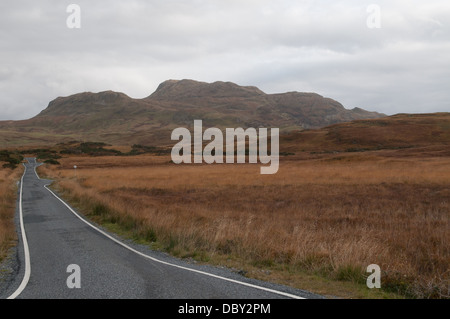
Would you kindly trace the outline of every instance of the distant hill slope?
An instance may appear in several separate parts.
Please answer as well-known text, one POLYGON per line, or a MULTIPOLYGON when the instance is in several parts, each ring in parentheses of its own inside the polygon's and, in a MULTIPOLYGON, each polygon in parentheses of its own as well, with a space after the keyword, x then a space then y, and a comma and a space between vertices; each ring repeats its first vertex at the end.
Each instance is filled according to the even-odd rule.
POLYGON ((356 108, 352 110, 345 109, 339 102, 313 93, 292 92, 280 94, 267 94, 255 87, 242 86, 229 82, 221 82, 207 83, 190 80, 169 80, 160 84, 154 93, 143 99, 134 99, 122 93, 108 91, 97 93, 84 92, 67 97, 60 97, 50 102, 47 108, 35 117, 28 120, 0 122, 0 138, 5 146, 54 143, 76 139, 121 144, 137 143, 147 145, 158 145, 170 143, 170 131, 177 127, 192 127, 194 119, 202 119, 205 127, 217 127, 223 129, 227 127, 278 127, 283 132, 313 128, 360 119, 368 119, 384 117, 385 115, 356 108))
POLYGON ((419 151, 424 155, 429 152, 435 155, 450 156, 450 113, 433 113, 431 114, 400 114, 379 119, 363 120, 357 120, 352 122, 337 124, 315 130, 306 130, 299 132, 292 132, 281 137, 280 144, 284 152, 298 153, 305 152, 322 153, 361 152, 375 150, 401 150, 405 154, 419 151))

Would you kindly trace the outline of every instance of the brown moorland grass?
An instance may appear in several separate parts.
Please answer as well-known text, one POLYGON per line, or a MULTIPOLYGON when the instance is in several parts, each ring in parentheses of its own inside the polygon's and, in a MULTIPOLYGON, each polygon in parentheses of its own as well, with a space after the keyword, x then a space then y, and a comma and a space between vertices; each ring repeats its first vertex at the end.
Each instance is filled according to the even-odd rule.
POLYGON ((16 204, 16 192, 17 190, 16 183, 19 179, 22 170, 18 168, 13 170, 8 168, 2 168, 0 164, 0 262, 5 258, 8 252, 9 248, 11 248, 16 238, 16 233, 14 221, 15 208, 16 204))
MULTIPOLYGON (((354 154, 324 155, 319 157, 297 156, 282 158, 279 171, 274 175, 259 175, 260 165, 177 165, 170 163, 170 157, 137 156, 133 157, 72 157, 61 159, 61 167, 40 167, 39 172, 57 180, 56 189, 96 220, 111 225, 120 225, 138 238, 157 243, 159 247, 181 257, 192 257, 205 261, 231 261, 246 269, 260 269, 268 272, 281 270, 288 274, 306 273, 329 279, 364 285, 367 265, 378 264, 382 270, 382 288, 408 297, 427 298, 449 298, 450 157, 403 156, 387 152, 375 151, 354 154), (76 173, 72 165, 78 165, 76 173)), ((301 283, 291 282, 295 286, 301 287, 301 283)))

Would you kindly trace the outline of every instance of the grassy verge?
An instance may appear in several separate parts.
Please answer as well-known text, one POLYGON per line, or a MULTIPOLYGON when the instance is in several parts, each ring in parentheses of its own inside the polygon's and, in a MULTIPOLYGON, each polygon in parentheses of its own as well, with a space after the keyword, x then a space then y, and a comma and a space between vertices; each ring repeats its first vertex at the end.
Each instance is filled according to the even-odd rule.
POLYGON ((5 258, 9 250, 14 244, 17 238, 14 221, 17 193, 17 183, 22 173, 22 168, 0 168, 0 263, 5 258))

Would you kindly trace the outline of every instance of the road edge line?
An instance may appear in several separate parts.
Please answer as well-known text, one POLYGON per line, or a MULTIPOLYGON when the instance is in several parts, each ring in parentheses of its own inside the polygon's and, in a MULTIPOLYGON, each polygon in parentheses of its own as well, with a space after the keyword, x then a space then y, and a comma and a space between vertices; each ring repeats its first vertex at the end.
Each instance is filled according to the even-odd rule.
POLYGON ((16 291, 6 299, 14 299, 18 297, 23 291, 26 287, 29 281, 31 273, 31 268, 30 255, 28 243, 25 230, 23 218, 22 200, 23 188, 23 180, 27 170, 26 164, 22 164, 25 168, 24 172, 21 178, 20 188, 19 203, 19 215, 22 238, 24 248, 25 262, 25 270, 24 277, 20 285, 16 291))

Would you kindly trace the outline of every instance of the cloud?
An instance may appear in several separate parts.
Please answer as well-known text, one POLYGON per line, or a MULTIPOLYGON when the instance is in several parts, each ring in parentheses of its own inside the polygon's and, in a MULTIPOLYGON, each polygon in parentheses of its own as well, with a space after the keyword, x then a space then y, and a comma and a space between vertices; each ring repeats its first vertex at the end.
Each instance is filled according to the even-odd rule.
POLYGON ((367 6, 373 2, 327 0, 309 1, 227 0, 109 1, 73 1, 81 7, 81 29, 68 29, 66 25, 68 1, 21 1, 3 0, 0 6, 0 119, 23 119, 36 115, 54 98, 84 91, 116 90, 137 98, 149 96, 163 80, 188 78, 204 81, 232 81, 242 85, 255 85, 268 93, 292 91, 312 91, 336 99, 349 108, 358 107, 388 113, 449 111, 450 47, 450 8, 439 1, 376 1, 381 10, 381 29, 369 29, 365 23, 368 17, 367 6))

